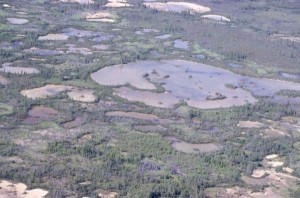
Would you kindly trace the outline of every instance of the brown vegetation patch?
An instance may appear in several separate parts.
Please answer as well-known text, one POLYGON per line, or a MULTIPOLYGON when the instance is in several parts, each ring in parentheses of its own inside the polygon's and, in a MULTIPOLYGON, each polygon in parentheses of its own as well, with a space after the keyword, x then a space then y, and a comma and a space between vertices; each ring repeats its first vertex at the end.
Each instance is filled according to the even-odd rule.
POLYGON ((178 121, 167 119, 162 119, 157 116, 152 114, 148 114, 136 112, 132 112, 114 111, 110 111, 112 112, 107 112, 106 111, 105 116, 110 117, 124 117, 129 118, 142 120, 149 121, 154 123, 165 124, 169 124, 174 122, 178 122, 178 121))
POLYGON ((50 107, 42 106, 35 106, 31 108, 28 113, 28 117, 24 120, 24 123, 29 124, 35 124, 41 121, 47 121, 55 119, 59 114, 60 113, 56 110, 50 107))
POLYGON ((76 127, 80 126, 85 123, 85 120, 82 118, 78 117, 73 120, 68 122, 63 123, 62 125, 63 127, 68 129, 72 128, 76 128, 76 127))

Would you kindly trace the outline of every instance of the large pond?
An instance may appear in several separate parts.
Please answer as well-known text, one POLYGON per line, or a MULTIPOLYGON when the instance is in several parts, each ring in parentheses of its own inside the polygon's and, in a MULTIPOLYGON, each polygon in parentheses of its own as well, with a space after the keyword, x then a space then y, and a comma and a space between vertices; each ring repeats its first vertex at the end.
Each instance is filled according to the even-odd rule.
POLYGON ((194 62, 182 60, 167 60, 165 61, 143 61, 135 62, 124 65, 117 65, 103 68, 91 74, 92 79, 101 85, 112 86, 120 86, 114 89, 115 94, 130 101, 135 101, 144 103, 150 106, 165 108, 171 108, 175 105, 181 102, 186 102, 189 106, 202 109, 225 108, 244 105, 248 103, 253 103, 257 102, 256 96, 272 96, 276 97, 275 93, 283 89, 296 90, 300 90, 300 84, 286 81, 262 78, 256 78, 239 75, 224 69, 212 66, 194 62), (164 88, 165 92, 158 92, 156 85, 160 84, 164 88), (124 86, 130 84, 133 88, 124 86))

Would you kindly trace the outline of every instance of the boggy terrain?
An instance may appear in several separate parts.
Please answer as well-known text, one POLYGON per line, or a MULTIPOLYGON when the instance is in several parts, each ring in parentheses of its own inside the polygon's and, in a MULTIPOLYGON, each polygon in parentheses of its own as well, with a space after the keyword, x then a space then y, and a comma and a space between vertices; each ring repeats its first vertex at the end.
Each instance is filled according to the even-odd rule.
POLYGON ((0 2, 0 183, 0 197, 44 197, 48 198, 73 197, 252 197, 300 197, 299 181, 300 177, 300 41, 300 22, 299 13, 300 5, 298 1, 235 1, 202 0, 198 1, 98 0, 4 0, 0 2))

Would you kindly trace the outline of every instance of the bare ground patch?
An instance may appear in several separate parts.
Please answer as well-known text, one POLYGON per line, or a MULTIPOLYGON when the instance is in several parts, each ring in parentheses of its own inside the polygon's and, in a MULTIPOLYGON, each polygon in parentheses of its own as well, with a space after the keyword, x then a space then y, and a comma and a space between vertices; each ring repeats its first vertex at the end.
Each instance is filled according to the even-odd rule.
POLYGON ((7 198, 41 198, 45 197, 48 193, 48 191, 41 189, 35 188, 37 189, 28 190, 26 185, 22 183, 16 183, 5 180, 0 180, 0 197, 7 198))
POLYGON ((174 12, 182 12, 187 11, 185 12, 203 13, 211 11, 212 10, 208 7, 192 3, 182 2, 169 2, 165 3, 155 2, 147 2, 143 4, 146 6, 146 7, 160 11, 164 11, 169 12, 167 11, 174 12))
POLYGON ((95 13, 88 13, 85 17, 86 20, 92 22, 102 22, 113 23, 117 20, 117 16, 111 13, 107 12, 97 12, 95 13))
POLYGON ((2 63, 2 68, 0 68, 0 72, 16 74, 37 74, 41 72, 35 68, 31 67, 23 67, 17 66, 13 66, 12 67, 13 63, 4 63, 3 65, 2 63))
POLYGON ((73 100, 75 101, 84 102, 93 102, 97 99, 96 98, 93 93, 93 90, 85 89, 81 89, 76 87, 61 85, 48 84, 48 85, 43 86, 43 87, 26 90, 22 90, 21 93, 24 96, 28 98, 34 99, 44 99, 48 97, 53 97, 63 92, 67 92, 68 97, 73 100))
POLYGON ((24 123, 29 124, 35 124, 41 121, 47 121, 52 120, 58 116, 59 114, 60 113, 56 110, 50 107, 42 106, 34 106, 29 110, 27 118, 24 121, 24 123))
POLYGON ((62 124, 63 127, 68 129, 72 128, 76 128, 76 127, 80 126, 85 123, 85 119, 78 117, 74 119, 74 120, 66 122, 62 124))
POLYGON ((237 125, 238 127, 243 128, 260 128, 264 127, 264 124, 259 122, 247 121, 239 121, 239 123, 237 125))
POLYGON ((201 18, 217 21, 225 22, 229 22, 232 21, 228 18, 224 16, 218 15, 205 15, 201 16, 201 18))
POLYGON ((7 21, 12 24, 19 25, 21 25, 29 23, 30 22, 26 19, 18 18, 7 18, 7 21))
POLYGON ((170 141, 172 146, 175 150, 180 151, 186 153, 200 153, 215 152, 221 149, 222 147, 222 146, 212 143, 194 144, 183 141, 178 139, 174 137, 166 137, 166 139, 170 141))

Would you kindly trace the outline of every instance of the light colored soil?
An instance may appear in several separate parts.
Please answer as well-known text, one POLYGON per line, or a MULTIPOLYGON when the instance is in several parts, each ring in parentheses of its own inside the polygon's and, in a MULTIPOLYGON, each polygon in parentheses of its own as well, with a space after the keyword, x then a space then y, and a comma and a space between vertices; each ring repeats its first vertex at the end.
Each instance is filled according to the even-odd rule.
POLYGON ((15 18, 7 18, 7 21, 12 24, 19 25, 25 24, 29 22, 27 19, 15 18))
POLYGON ((3 4, 3 7, 6 8, 11 8, 13 7, 7 4, 3 4))
POLYGON ((44 99, 48 97, 53 97, 61 93, 66 91, 70 99, 81 102, 93 102, 97 99, 94 95, 92 90, 84 89, 80 89, 75 87, 69 86, 60 85, 48 84, 43 87, 26 90, 22 90, 21 93, 24 96, 35 100, 36 99, 44 99))
POLYGON ((44 41, 44 40, 59 41, 67 40, 69 37, 68 35, 62 34, 48 34, 44 36, 40 36, 39 35, 38 40, 44 41))
POLYGON ((260 178, 264 176, 266 174, 266 170, 262 169, 255 169, 252 174, 251 176, 254 178, 260 178))
POLYGON ((134 6, 128 3, 127 2, 126 0, 108 0, 108 3, 104 6, 110 8, 116 8, 127 7, 131 7, 134 6))
POLYGON ((290 174, 291 174, 295 171, 291 168, 287 167, 283 167, 282 170, 290 174))
POLYGON ((68 47, 67 53, 79 53, 85 55, 90 55, 94 53, 90 50, 91 49, 78 47, 76 45, 70 44, 65 45, 68 47))
POLYGON ((26 191, 27 187, 25 184, 21 183, 15 183, 5 180, 0 180, 0 198, 41 198, 45 197, 48 193, 49 192, 42 189, 37 189, 27 190, 26 191))
MULTIPOLYGON (((257 177, 253 178, 246 176, 242 175, 241 180, 244 181, 247 185, 254 186, 268 186, 260 192, 254 192, 247 188, 234 187, 225 189, 223 188, 211 188, 206 190, 205 193, 208 198, 220 197, 233 198, 282 198, 287 197, 285 192, 297 185, 300 179, 294 176, 280 172, 279 172, 274 168, 267 167, 263 168, 260 168, 253 171, 252 177, 257 177)), ((277 157, 276 155, 272 155, 270 159, 275 159, 272 157, 277 157)))
POLYGON ((203 18, 216 21, 228 22, 232 21, 228 18, 223 16, 217 15, 204 15, 200 17, 203 18))
POLYGON ((278 161, 268 161, 267 164, 272 167, 274 168, 283 166, 284 164, 284 162, 278 161))
POLYGON ((2 68, 0 68, 0 72, 16 74, 36 74, 40 73, 40 71, 34 68, 30 67, 21 67, 15 66, 11 66, 10 67, 11 63, 6 63, 2 65, 2 68))
MULTIPOLYGON (((249 191, 247 194, 251 197, 271 197, 269 198, 278 197, 285 197, 285 195, 281 192, 285 191, 294 186, 300 181, 300 179, 296 177, 282 172, 278 172, 275 168, 279 166, 279 161, 273 161, 273 160, 278 158, 278 155, 274 154, 266 156, 263 162, 264 168, 259 168, 253 171, 252 177, 256 177, 255 178, 251 178, 247 176, 242 176, 242 181, 243 181, 247 184, 253 186, 270 186, 266 188, 261 192, 253 192, 249 191), (271 163, 270 166, 265 166, 265 161, 267 161, 267 163, 271 163)), ((284 168, 288 168, 286 172, 289 172, 293 169, 286 167, 284 168)), ((280 162, 280 166, 282 166, 284 162, 280 162)))
POLYGON ((91 13, 87 14, 85 18, 87 21, 94 22, 106 22, 111 23, 115 22, 115 21, 117 17, 115 15, 108 12, 98 12, 96 13, 91 13))
POLYGON ((62 92, 73 89, 71 88, 73 87, 61 85, 48 84, 43 87, 26 90, 22 90, 21 93, 24 96, 28 98, 35 99, 44 99, 48 97, 52 97, 57 95, 62 92))
POLYGON ((219 145, 212 143, 194 144, 189 143, 178 139, 174 137, 166 137, 167 140, 171 141, 171 144, 174 149, 181 152, 188 153, 201 153, 214 152, 220 150, 222 147, 219 145))
POLYGON ((284 197, 274 192, 274 188, 270 187, 269 187, 267 188, 262 192, 255 192, 249 193, 249 196, 252 198, 282 198, 284 197))
POLYGON ((264 124, 259 122, 247 121, 239 121, 239 123, 237 125, 238 127, 243 128, 260 128, 264 127, 264 124))
POLYGON ((10 81, 5 78, 1 76, 0 77, 0 84, 3 85, 7 85, 9 82, 10 81))
POLYGON ((72 3, 87 4, 94 4, 94 0, 58 0, 62 2, 72 3))
POLYGON ((103 190, 100 190, 100 193, 97 195, 101 198, 115 198, 118 194, 115 192, 111 192, 103 190))
POLYGON ((172 37, 174 35, 170 34, 163 34, 165 35, 156 36, 155 38, 162 40, 164 40, 172 37))
POLYGON ((266 158, 264 159, 271 160, 275 159, 279 157, 277 154, 271 154, 264 157, 266 158))
POLYGON ((94 92, 93 90, 81 89, 83 90, 79 89, 74 89, 68 92, 67 93, 68 96, 73 100, 83 102, 92 102, 96 101, 96 97, 94 96, 94 92))
POLYGON ((203 13, 211 11, 212 10, 208 7, 192 3, 182 2, 169 2, 165 3, 155 2, 147 2, 143 4, 146 6, 146 7, 160 11, 182 12, 184 11, 198 13, 203 13))
POLYGON ((269 129, 265 129, 264 133, 265 133, 267 137, 276 137, 285 136, 289 136, 291 135, 286 132, 281 130, 275 129, 272 127, 267 128, 269 129))
POLYGON ((293 120, 286 120, 285 118, 281 118, 283 119, 279 121, 267 120, 268 124, 269 127, 264 131, 266 137, 268 138, 277 137, 290 136, 296 134, 298 134, 300 131, 300 126, 297 120, 295 118, 294 122, 293 120))

